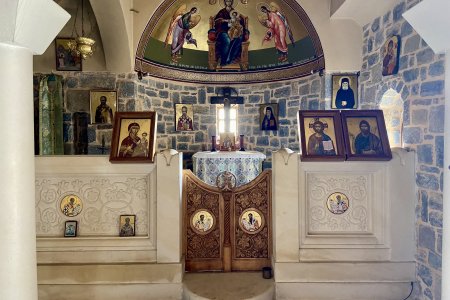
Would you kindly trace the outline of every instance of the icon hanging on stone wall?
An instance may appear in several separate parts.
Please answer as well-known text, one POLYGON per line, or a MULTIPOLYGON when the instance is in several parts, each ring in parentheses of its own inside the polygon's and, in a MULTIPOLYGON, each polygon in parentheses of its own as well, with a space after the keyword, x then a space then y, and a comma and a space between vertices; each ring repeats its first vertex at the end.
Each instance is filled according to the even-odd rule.
POLYGON ((244 232, 251 234, 255 234, 259 232, 264 226, 264 217, 261 211, 258 210, 254 208, 249 208, 245 210, 244 210, 240 216, 239 219, 239 225, 244 232))
POLYGON ((191 221, 191 228, 196 232, 200 234, 206 234, 208 233, 214 228, 215 224, 215 219, 213 214, 209 211, 205 209, 201 209, 196 211, 192 214, 191 221))
POLYGON ((69 217, 74 217, 81 213, 82 209, 82 202, 80 198, 76 195, 74 194, 69 194, 71 195, 67 195, 61 200, 60 207, 60 208, 63 214, 69 217))
POLYGON ((328 209, 331 213, 339 215, 342 214, 348 210, 349 206, 349 200, 348 198, 345 194, 338 192, 332 194, 328 197, 327 202, 326 204, 328 209))
POLYGON ((400 52, 400 47, 401 45, 400 40, 400 36, 394 35, 387 39, 381 49, 382 53, 381 53, 383 58, 382 65, 382 75, 387 76, 397 74, 399 70, 400 52))

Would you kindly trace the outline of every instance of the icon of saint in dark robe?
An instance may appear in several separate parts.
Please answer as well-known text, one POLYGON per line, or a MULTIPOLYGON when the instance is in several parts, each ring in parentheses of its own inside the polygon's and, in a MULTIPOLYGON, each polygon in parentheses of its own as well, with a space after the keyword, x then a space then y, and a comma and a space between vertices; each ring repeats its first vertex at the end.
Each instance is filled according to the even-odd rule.
POLYGON ((350 86, 348 78, 344 77, 341 81, 341 85, 338 91, 337 91, 335 103, 337 109, 338 108, 339 109, 354 108, 355 102, 354 92, 353 91, 350 86))

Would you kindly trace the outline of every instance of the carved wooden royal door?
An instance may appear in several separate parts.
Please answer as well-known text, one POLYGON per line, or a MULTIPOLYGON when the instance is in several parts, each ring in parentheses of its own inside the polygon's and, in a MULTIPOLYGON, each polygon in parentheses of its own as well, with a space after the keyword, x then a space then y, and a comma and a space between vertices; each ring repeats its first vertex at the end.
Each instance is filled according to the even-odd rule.
POLYGON ((265 171, 253 181, 246 185, 237 188, 234 194, 233 221, 233 230, 232 239, 233 243, 232 258, 232 270, 259 270, 263 267, 271 265, 270 261, 272 248, 271 237, 271 171, 265 171))
POLYGON ((236 188, 234 175, 228 172, 221 173, 218 179, 218 188, 208 185, 199 180, 191 171, 185 170, 183 181, 184 231, 184 250, 186 266, 186 271, 221 271, 244 270, 260 270, 265 266, 270 266, 272 246, 271 237, 271 171, 265 171, 249 184, 236 188))
POLYGON ((211 187, 201 181, 190 171, 185 170, 183 178, 183 194, 184 218, 184 245, 185 263, 186 271, 217 270, 223 270, 223 211, 223 206, 220 201, 220 191, 216 188, 211 187))

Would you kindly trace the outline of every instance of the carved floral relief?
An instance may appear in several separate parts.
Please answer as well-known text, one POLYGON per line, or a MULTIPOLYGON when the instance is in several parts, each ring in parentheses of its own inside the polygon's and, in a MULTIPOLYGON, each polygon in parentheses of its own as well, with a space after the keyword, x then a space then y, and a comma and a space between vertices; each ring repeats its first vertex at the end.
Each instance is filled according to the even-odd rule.
POLYGON ((368 232, 371 225, 369 192, 368 188, 369 176, 363 175, 350 175, 346 176, 326 175, 309 174, 307 177, 307 185, 308 189, 307 194, 307 216, 309 219, 309 231, 317 233, 338 232, 346 233, 353 232, 368 232))
MULTIPOLYGON (((136 235, 149 235, 148 227, 149 205, 149 198, 151 194, 149 190, 149 176, 131 176, 126 178, 111 176, 97 176, 93 177, 83 176, 81 177, 69 177, 65 178, 55 177, 37 178, 35 183, 36 195, 36 229, 37 235, 42 237, 61 236, 65 221, 70 219, 78 221, 79 230, 78 235, 85 236, 118 236, 119 216, 125 214, 136 214, 136 235), (65 195, 77 195, 82 203, 82 209, 76 209, 77 214, 70 212, 65 213, 62 207, 65 195)), ((70 202, 65 201, 64 206, 70 202)))

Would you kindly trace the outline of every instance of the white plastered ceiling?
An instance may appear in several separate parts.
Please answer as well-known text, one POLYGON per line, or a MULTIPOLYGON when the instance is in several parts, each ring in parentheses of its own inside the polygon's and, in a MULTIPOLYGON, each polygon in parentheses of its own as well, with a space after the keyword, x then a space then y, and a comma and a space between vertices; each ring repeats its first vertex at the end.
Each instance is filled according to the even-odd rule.
POLYGON ((403 0, 332 0, 331 2, 330 13, 331 19, 335 20, 342 19, 350 19, 355 21, 361 27, 371 22, 376 18, 383 15, 391 9, 397 4, 403 0))

